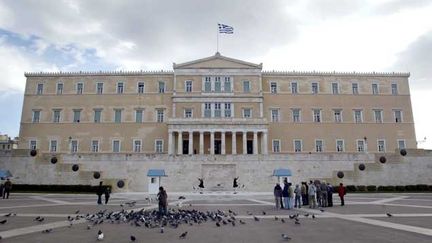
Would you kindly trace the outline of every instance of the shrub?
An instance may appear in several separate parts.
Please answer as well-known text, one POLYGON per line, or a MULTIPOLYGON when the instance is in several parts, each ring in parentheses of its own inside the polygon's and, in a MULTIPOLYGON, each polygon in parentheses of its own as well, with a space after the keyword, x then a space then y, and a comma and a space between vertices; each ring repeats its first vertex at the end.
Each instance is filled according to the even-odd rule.
POLYGON ((405 190, 408 191, 416 191, 416 189, 417 189, 415 185, 407 185, 406 187, 405 185, 405 190))
POLYGON ((416 185, 417 192, 418 191, 427 191, 428 190, 428 186, 424 184, 420 184, 416 185))
POLYGON ((377 191, 377 187, 374 185, 371 185, 367 186, 367 191, 370 192, 376 192, 377 191))
POLYGON ((364 185, 358 185, 357 188, 358 191, 361 192, 365 192, 366 190, 366 186, 364 185))
POLYGON ((432 191, 432 185, 429 185, 428 188, 429 191, 432 191))
POLYGON ((346 188, 347 191, 350 192, 356 192, 357 190, 356 186, 354 185, 347 185, 346 188))
POLYGON ((405 186, 396 186, 395 189, 397 191, 405 191, 405 186))
MULTIPOLYGON (((19 184, 14 184, 13 187, 13 191, 20 192, 58 192, 62 193, 66 192, 73 193, 95 193, 97 189, 98 186, 84 185, 41 185, 19 184)), ((111 188, 111 186, 105 186, 103 187, 107 187, 111 188)))
POLYGON ((395 191, 395 186, 386 186, 385 189, 385 191, 395 191))

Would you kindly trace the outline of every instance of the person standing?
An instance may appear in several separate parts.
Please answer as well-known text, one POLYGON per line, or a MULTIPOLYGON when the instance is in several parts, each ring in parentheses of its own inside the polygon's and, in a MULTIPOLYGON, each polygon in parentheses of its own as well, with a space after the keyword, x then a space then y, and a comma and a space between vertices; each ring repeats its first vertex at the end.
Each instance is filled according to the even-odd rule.
POLYGON ((341 206, 344 206, 344 197, 346 194, 346 189, 343 185, 343 183, 340 183, 338 190, 338 192, 341 202, 341 206))
POLYGON ((105 204, 107 204, 109 200, 110 196, 110 191, 111 193, 110 188, 111 187, 107 186, 104 191, 105 200, 105 204))
POLYGON ((328 190, 327 185, 325 181, 324 180, 321 184, 321 207, 327 207, 328 205, 328 190))
POLYGON ((308 190, 308 194, 309 208, 316 208, 316 188, 312 181, 311 180, 309 186, 308 190))
POLYGON ((295 199, 295 203, 294 208, 301 208, 301 198, 302 194, 301 193, 301 189, 299 185, 297 183, 295 190, 294 189, 295 199))
POLYGON ((0 183, 0 198, 4 197, 3 196, 4 189, 4 185, 2 181, 0 183))
POLYGON ((314 184, 316 193, 316 201, 318 205, 318 207, 322 207, 321 202, 321 198, 322 194, 321 189, 321 185, 320 181, 316 180, 314 184))
POLYGON ((159 193, 157 195, 159 210, 159 215, 166 215, 167 213, 167 204, 168 206, 167 199, 167 194, 163 187, 161 187, 163 186, 159 187, 159 193))
POLYGON ((233 180, 233 188, 235 192, 238 187, 238 181, 239 177, 235 177, 233 180))
POLYGON ((97 202, 98 205, 101 205, 102 203, 102 194, 104 194, 103 182, 101 180, 97 189, 96 193, 98 197, 97 202))
POLYGON ((307 192, 305 182, 302 182, 301 185, 301 192, 302 202, 303 206, 306 206, 307 204, 307 192))
POLYGON ((4 184, 4 188, 3 199, 6 199, 4 198, 8 199, 9 197, 10 192, 12 188, 12 184, 9 178, 7 178, 6 182, 4 184))
POLYGON ((279 183, 276 183, 276 187, 275 185, 274 189, 275 205, 277 210, 279 209, 281 205, 280 205, 282 194, 282 189, 279 183))
POLYGON ((281 204, 281 208, 288 209, 289 209, 289 195, 288 191, 289 185, 287 181, 284 181, 284 187, 282 193, 283 203, 281 204))
POLYGON ((331 184, 329 183, 327 183, 328 200, 328 207, 332 207, 333 205, 333 188, 331 184))
POLYGON ((294 201, 295 198, 294 189, 292 185, 292 183, 287 184, 289 185, 288 189, 289 197, 289 209, 293 209, 294 201))

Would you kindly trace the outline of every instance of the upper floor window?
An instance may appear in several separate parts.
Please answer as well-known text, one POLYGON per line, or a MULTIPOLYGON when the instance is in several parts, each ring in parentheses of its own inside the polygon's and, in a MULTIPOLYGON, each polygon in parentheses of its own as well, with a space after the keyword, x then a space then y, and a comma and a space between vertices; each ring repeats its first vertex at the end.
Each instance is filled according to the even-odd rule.
POLYGON ((214 117, 221 117, 221 103, 214 103, 214 117))
POLYGON ((372 94, 376 95, 380 93, 379 92, 378 84, 374 83, 373 85, 372 83, 372 94))
POLYGON ((163 140, 159 139, 155 140, 155 152, 158 153, 162 153, 163 151, 163 140))
POLYGON ((76 93, 78 94, 82 94, 83 92, 84 84, 82 83, 77 83, 76 86, 76 93))
POLYGON ((81 109, 74 109, 73 112, 73 122, 75 123, 79 123, 80 121, 81 109))
POLYGON ((360 152, 364 152, 365 150, 365 141, 363 140, 357 140, 357 151, 360 152))
POLYGON ((339 94, 339 84, 337 83, 332 83, 332 93, 335 94, 339 94))
POLYGON ((38 123, 40 122, 40 118, 41 112, 40 110, 33 110, 32 121, 34 123, 38 123))
POLYGON ((398 149, 405 149, 406 147, 405 140, 398 140, 398 149))
POLYGON ((354 110, 354 119, 355 123, 362 123, 363 121, 362 110, 354 110))
POLYGON ((225 112, 225 117, 231 117, 232 110, 231 107, 231 103, 227 103, 223 104, 225 105, 224 109, 225 108, 224 112, 225 110, 224 114, 225 112))
POLYGON ((302 150, 302 141, 300 140, 294 140, 294 152, 301 152, 302 150))
POLYGON ((99 152, 99 141, 97 140, 92 140, 91 145, 91 151, 94 152, 99 152))
POLYGON ((122 109, 114 109, 114 122, 117 123, 121 123, 122 121, 122 109))
POLYGON ((392 83, 391 86, 392 95, 397 95, 398 93, 398 88, 396 83, 392 83))
POLYGON ((165 82, 161 81, 159 81, 158 84, 158 92, 161 93, 165 93, 165 82))
POLYGON ((224 86, 224 91, 227 92, 232 92, 231 87, 231 78, 229 77, 225 77, 224 86))
POLYGON ((315 152, 323 152, 323 140, 315 140, 315 152))
POLYGON ((104 84, 102 83, 97 83, 97 94, 103 94, 103 88, 104 84))
POLYGON ((37 85, 37 95, 39 95, 43 94, 43 87, 44 85, 40 83, 38 84, 37 85))
POLYGON ((57 140, 50 140, 50 152, 57 152, 57 140))
POLYGON ((394 110, 394 118, 396 123, 401 123, 402 121, 402 111, 400 110, 394 110))
POLYGON ((101 121, 101 115, 102 109, 94 109, 94 122, 96 123, 100 123, 101 121))
POLYGON ((243 92, 245 93, 249 93, 250 91, 250 81, 243 81, 243 92))
POLYGON ((221 81, 220 77, 215 77, 214 86, 215 93, 216 92, 221 92, 221 81))
POLYGON ((185 81, 185 92, 189 93, 192 92, 192 80, 189 80, 185 81))
POLYGON ((271 121, 274 122, 279 122, 279 109, 271 109, 271 121))
POLYGON ((275 82, 271 82, 270 85, 270 91, 272 94, 276 94, 277 92, 277 83, 275 82))
POLYGON ((375 122, 378 123, 382 123, 383 121, 382 114, 382 110, 374 110, 374 114, 375 122))
POLYGON ((342 110, 340 109, 335 109, 334 112, 334 120, 337 124, 338 123, 342 122, 342 110))
POLYGON ((251 118, 252 116, 252 109, 250 108, 244 108, 243 111, 243 118, 251 118))
POLYGON ((122 94, 124 91, 124 83, 122 82, 118 82, 117 85, 117 94, 122 94))
POLYGON ((280 153, 281 149, 280 143, 281 143, 279 139, 274 139, 276 140, 272 140, 272 151, 275 153, 280 153))
POLYGON ((204 117, 209 118, 211 117, 211 103, 205 103, 204 106, 204 117))
POLYGON ((58 95, 63 93, 63 83, 57 83, 57 93, 58 95))
POLYGON ((211 82, 211 77, 205 77, 204 90, 206 92, 211 92, 211 85, 212 87, 211 82))
POLYGON ((144 82, 138 82, 137 87, 138 85, 137 89, 138 87, 138 93, 140 94, 144 93, 145 89, 144 82))
POLYGON ((298 89, 297 82, 292 82, 291 85, 291 93, 293 94, 297 94, 298 93, 298 89))
POLYGON ((61 114, 61 110, 57 109, 56 109, 54 110, 53 111, 53 121, 54 123, 58 123, 60 122, 61 114))
POLYGON ((142 144, 141 146, 142 141, 140 140, 133 140, 133 144, 134 152, 137 153, 141 152, 141 148, 142 144))
POLYGON ((135 122, 138 123, 142 123, 143 121, 143 109, 136 109, 135 112, 135 122))
POLYGON ((344 140, 336 140, 336 151, 339 152, 343 152, 344 150, 344 140))
POLYGON ((314 109, 313 112, 313 121, 315 122, 319 122, 317 123, 321 122, 321 109, 314 109))
POLYGON ((310 85, 312 85, 312 93, 314 94, 318 94, 319 90, 318 83, 316 82, 314 82, 310 85))
POLYGON ((385 140, 378 140, 377 143, 378 152, 384 152, 386 151, 385 140))
POLYGON ((32 150, 36 150, 37 148, 37 141, 35 140, 30 140, 29 144, 29 148, 32 150))
POLYGON ((71 153, 77 153, 78 151, 78 141, 76 140, 71 140, 70 145, 70 149, 71 153))
POLYGON ((299 109, 292 109, 292 112, 293 122, 297 123, 301 121, 301 110, 299 109))
POLYGON ((352 86, 352 93, 355 95, 359 94, 358 85, 357 83, 353 83, 352 86))
POLYGON ((119 153, 120 151, 120 141, 118 140, 113 140, 112 149, 113 152, 115 153, 119 153))
POLYGON ((184 109, 184 117, 187 118, 192 118, 193 114, 193 112, 191 108, 188 108, 184 109))
POLYGON ((164 109, 157 109, 157 122, 159 123, 163 123, 164 121, 164 109))

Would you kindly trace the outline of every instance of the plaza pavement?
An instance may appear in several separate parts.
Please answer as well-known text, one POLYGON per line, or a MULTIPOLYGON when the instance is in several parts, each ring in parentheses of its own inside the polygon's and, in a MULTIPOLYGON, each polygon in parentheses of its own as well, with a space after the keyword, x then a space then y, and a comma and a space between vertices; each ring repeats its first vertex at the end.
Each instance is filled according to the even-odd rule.
POLYGON ((242 219, 247 224, 225 225, 218 227, 211 221, 198 225, 180 225, 176 230, 166 226, 164 234, 159 233, 159 228, 151 229, 123 224, 104 223, 87 229, 88 222, 84 219, 74 220, 72 227, 67 219, 68 215, 74 217, 79 209, 78 215, 92 214, 100 210, 121 211, 120 204, 132 201, 138 202, 132 207, 124 206, 124 208, 138 210, 142 208, 150 210, 157 208, 155 200, 148 200, 149 196, 142 193, 121 193, 113 194, 108 205, 96 206, 96 196, 87 194, 24 194, 12 193, 9 200, 0 199, 0 221, 7 219, 6 224, 0 224, 1 242, 78 242, 82 243, 95 242, 98 230, 102 230, 106 236, 103 242, 130 242, 129 238, 131 234, 137 238, 136 242, 284 242, 280 234, 287 234, 293 239, 289 242, 432 242, 432 193, 382 193, 347 194, 345 207, 341 207, 338 198, 334 195, 334 207, 324 208, 324 212, 307 208, 292 210, 275 210, 271 193, 221 192, 210 192, 202 194, 194 192, 184 193, 168 193, 170 208, 194 209, 203 211, 232 210, 237 213, 237 220, 242 219), (295 225, 289 216, 299 212, 300 225, 295 225), (179 239, 179 234, 188 231, 187 239, 179 239), (33 221, 36 216, 45 217, 43 222, 33 221), (305 213, 314 214, 317 218, 305 217, 305 213), (185 196, 187 200, 177 200, 180 195, 185 196), (47 229, 52 229, 52 233, 41 233, 47 229), (16 215, 7 217, 4 215, 15 212, 16 215), (261 221, 255 221, 252 216, 257 216, 261 221), (391 213, 393 217, 388 217, 385 213, 391 213), (282 217, 287 222, 281 223, 282 217))

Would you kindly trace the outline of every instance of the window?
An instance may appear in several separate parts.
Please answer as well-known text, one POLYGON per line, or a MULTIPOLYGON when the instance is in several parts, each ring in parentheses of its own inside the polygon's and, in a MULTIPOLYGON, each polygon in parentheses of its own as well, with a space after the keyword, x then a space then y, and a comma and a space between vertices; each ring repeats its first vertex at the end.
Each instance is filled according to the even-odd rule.
POLYGON ((399 140, 397 141, 398 143, 398 149, 405 149, 406 148, 405 141, 406 140, 399 140))
POLYGON ((362 111, 363 110, 354 110, 354 119, 355 123, 361 123, 363 122, 362 111))
POLYGON ((114 109, 114 122, 117 123, 121 123, 122 121, 122 109, 114 109))
POLYGON ((145 89, 144 82, 138 82, 138 93, 140 94, 144 93, 145 89))
POLYGON ((402 111, 400 110, 394 110, 394 118, 396 123, 401 123, 402 121, 402 111))
POLYGON ((338 83, 332 83, 332 93, 335 94, 339 94, 339 88, 338 83))
POLYGON ((359 94, 358 88, 358 84, 357 83, 353 83, 352 86, 352 93, 355 95, 359 94))
POLYGON ((231 117, 231 103, 227 103, 223 104, 225 105, 224 109, 225 107, 224 114, 225 112, 225 117, 231 117))
POLYGON ((159 140, 155 140, 155 152, 158 153, 162 153, 163 151, 163 140, 157 139, 159 140))
POLYGON ((63 93, 63 83, 57 83, 57 95, 59 95, 63 93))
POLYGON ((164 121, 164 109, 157 109, 157 122, 159 123, 163 123, 164 121))
POLYGON ((272 151, 275 153, 280 153, 281 150, 280 146, 280 142, 281 144, 280 140, 272 140, 272 151))
POLYGON ((293 122, 297 123, 301 121, 301 116, 300 109, 292 109, 292 112, 293 122))
POLYGON ((221 103, 214 103, 214 117, 221 117, 221 103))
POLYGON ((398 93, 398 88, 396 83, 392 83, 391 86, 392 95, 397 95, 398 93))
POLYGON ((121 152, 120 151, 120 141, 118 140, 113 140, 112 147, 112 152, 117 153, 121 152))
POLYGON ((319 109, 314 109, 313 112, 313 121, 318 123, 321 122, 321 110, 319 109))
POLYGON ((225 77, 224 86, 224 90, 225 92, 229 92, 233 91, 231 89, 231 78, 229 77, 225 77))
POLYGON ((386 151, 385 140, 378 140, 377 143, 378 152, 384 152, 386 151))
POLYGON ((277 83, 275 82, 271 82, 270 85, 270 91, 272 94, 276 94, 277 92, 277 83))
POLYGON ((53 111, 53 121, 54 123, 58 123, 60 122, 61 110, 56 110, 58 109, 54 110, 53 111))
POLYGON ((102 109, 94 109, 94 122, 96 123, 100 123, 101 121, 101 115, 102 109))
POLYGON ((159 81, 158 84, 158 92, 161 93, 165 93, 165 82, 161 81, 159 81))
POLYGON ((302 150, 302 141, 300 140, 294 140, 294 151, 297 152, 301 152, 302 150))
POLYGON ((39 110, 33 110, 32 121, 34 123, 39 123, 40 121, 40 115, 41 111, 39 110))
POLYGON ((251 118, 252 116, 252 109, 250 108, 244 108, 243 111, 243 118, 251 118))
POLYGON ((37 87, 37 95, 42 95, 43 93, 43 84, 38 84, 37 87))
POLYGON ((50 140, 50 152, 57 152, 57 140, 50 140))
POLYGON ((30 140, 29 144, 30 146, 28 147, 32 150, 36 150, 37 148, 37 141, 35 140, 30 140))
POLYGON ((135 112, 135 122, 138 123, 142 123, 143 121, 143 109, 136 109, 135 112))
POLYGON ((315 151, 318 152, 323 152, 323 140, 315 140, 315 151))
POLYGON ((372 94, 376 95, 379 94, 378 84, 374 83, 373 85, 372 83, 372 94))
POLYGON ((250 81, 243 81, 243 92, 245 93, 249 93, 250 91, 250 81))
POLYGON ((211 92, 211 77, 205 77, 204 90, 206 92, 211 92))
POLYGON ((104 84, 102 83, 97 83, 97 94, 103 94, 103 88, 104 84))
POLYGON ((188 108, 184 109, 184 117, 187 118, 192 118, 193 115, 192 110, 191 108, 188 108))
POLYGON ((279 122, 279 109, 271 109, 271 121, 274 122, 279 122))
POLYGON ((378 123, 382 123, 383 121, 382 114, 382 110, 374 110, 374 114, 375 122, 378 123))
POLYGON ((76 94, 82 94, 83 93, 83 89, 84 87, 83 83, 77 83, 76 86, 76 94))
POLYGON ((73 122, 75 123, 79 123, 80 121, 80 119, 81 109, 74 109, 73 112, 73 122))
POLYGON ((318 83, 314 82, 313 84, 312 82, 312 93, 314 94, 318 94, 319 90, 318 83))
POLYGON ((342 122, 342 110, 340 109, 335 109, 334 112, 334 120, 337 124, 338 123, 342 122))
POLYGON ((364 152, 365 150, 365 141, 363 140, 357 140, 357 151, 360 152, 364 152))
POLYGON ((76 140, 71 140, 70 148, 70 152, 73 153, 77 153, 78 151, 78 141, 76 140))
POLYGON ((92 152, 99 152, 99 141, 97 140, 92 140, 91 145, 92 146, 91 149, 92 152))
POLYGON ((185 92, 189 93, 192 92, 192 82, 191 80, 187 80, 186 82, 185 80, 185 92))
POLYGON ((336 151, 339 152, 343 152, 344 150, 344 140, 339 140, 341 139, 337 140, 336 141, 336 151))
POLYGON ((293 94, 297 94, 298 92, 297 82, 292 82, 291 85, 291 93, 293 94))
POLYGON ((122 94, 124 91, 124 83, 122 82, 118 82, 117 85, 117 94, 122 94))
POLYGON ((209 118, 211 117, 211 103, 205 103, 204 108, 204 117, 209 118))
POLYGON ((220 77, 215 77, 214 86, 215 93, 216 92, 221 92, 221 82, 220 77))
POLYGON ((133 142, 133 146, 134 152, 138 153, 141 152, 141 140, 134 140, 133 142))

